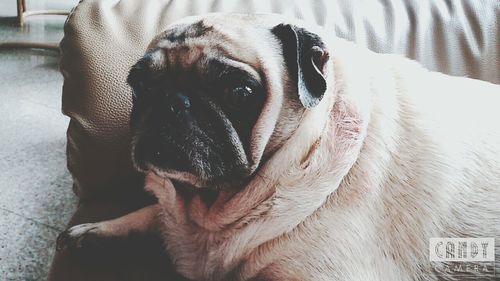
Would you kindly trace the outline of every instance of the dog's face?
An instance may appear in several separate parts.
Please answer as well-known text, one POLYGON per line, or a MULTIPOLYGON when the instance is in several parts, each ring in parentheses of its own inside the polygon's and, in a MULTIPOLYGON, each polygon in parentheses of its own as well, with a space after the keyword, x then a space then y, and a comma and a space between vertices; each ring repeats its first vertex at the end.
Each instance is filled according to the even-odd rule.
POLYGON ((243 186, 257 170, 260 164, 286 141, 297 127, 304 111, 314 107, 320 102, 326 90, 325 69, 329 57, 324 44, 318 36, 296 26, 276 23, 268 17, 240 15, 211 15, 204 18, 191 18, 173 25, 152 42, 145 56, 131 68, 128 81, 133 90, 133 108, 131 118, 131 127, 133 138, 132 150, 133 160, 137 168, 142 171, 152 170, 158 174, 197 187, 235 188, 243 186))

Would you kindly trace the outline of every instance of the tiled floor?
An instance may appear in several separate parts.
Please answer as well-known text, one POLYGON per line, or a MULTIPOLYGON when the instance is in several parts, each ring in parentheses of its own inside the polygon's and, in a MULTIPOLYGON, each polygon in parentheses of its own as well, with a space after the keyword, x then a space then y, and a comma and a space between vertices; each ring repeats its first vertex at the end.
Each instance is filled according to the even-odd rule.
MULTIPOLYGON (((61 94, 62 78, 58 71, 58 54, 52 51, 30 50, 0 50, 0 281, 9 280, 45 280, 54 250, 54 243, 58 232, 64 228, 76 205, 76 199, 71 190, 71 179, 65 165, 65 132, 68 120, 61 112, 61 94)), ((62 38, 62 28, 65 17, 35 17, 28 19, 25 28, 15 26, 16 0, 0 0, 0 42, 19 40, 56 43, 62 38)), ((28 9, 52 8, 69 10, 77 1, 59 0, 27 0, 28 9)))

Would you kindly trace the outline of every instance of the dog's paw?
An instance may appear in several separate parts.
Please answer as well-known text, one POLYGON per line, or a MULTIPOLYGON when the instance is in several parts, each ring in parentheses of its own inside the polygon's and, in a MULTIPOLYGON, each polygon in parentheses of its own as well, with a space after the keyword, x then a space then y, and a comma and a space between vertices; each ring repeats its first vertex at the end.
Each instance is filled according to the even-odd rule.
POLYGON ((57 238, 56 245, 56 250, 59 251, 78 249, 84 248, 95 244, 99 240, 104 239, 103 234, 100 228, 101 227, 99 223, 86 223, 74 226, 60 233, 57 238))

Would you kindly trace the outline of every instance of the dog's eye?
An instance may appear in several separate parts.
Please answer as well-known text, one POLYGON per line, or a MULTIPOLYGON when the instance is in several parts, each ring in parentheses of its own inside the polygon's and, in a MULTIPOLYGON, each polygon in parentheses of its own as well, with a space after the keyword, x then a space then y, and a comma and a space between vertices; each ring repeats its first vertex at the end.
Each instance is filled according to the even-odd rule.
POLYGON ((238 87, 230 88, 226 89, 224 95, 225 103, 230 107, 234 109, 239 109, 247 104, 248 101, 251 97, 253 93, 253 89, 251 87, 247 86, 236 86, 238 87))

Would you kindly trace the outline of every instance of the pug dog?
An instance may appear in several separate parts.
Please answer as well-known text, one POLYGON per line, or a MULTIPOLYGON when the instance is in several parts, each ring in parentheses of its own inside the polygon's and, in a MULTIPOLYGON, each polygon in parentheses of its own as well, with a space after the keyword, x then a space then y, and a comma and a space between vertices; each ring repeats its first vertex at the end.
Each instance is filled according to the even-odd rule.
POLYGON ((438 272, 429 261, 429 239, 433 237, 500 237, 500 86, 472 79, 455 77, 428 71, 415 62, 396 55, 377 54, 336 37, 321 28, 275 15, 212 14, 187 18, 175 23, 153 40, 144 56, 131 69, 128 82, 133 90, 133 109, 131 114, 132 158, 137 169, 145 174, 145 188, 156 196, 158 203, 114 220, 72 226, 59 237, 59 248, 83 248, 90 239, 121 237, 134 233, 159 233, 177 271, 190 280, 452 280, 460 278, 438 272))

